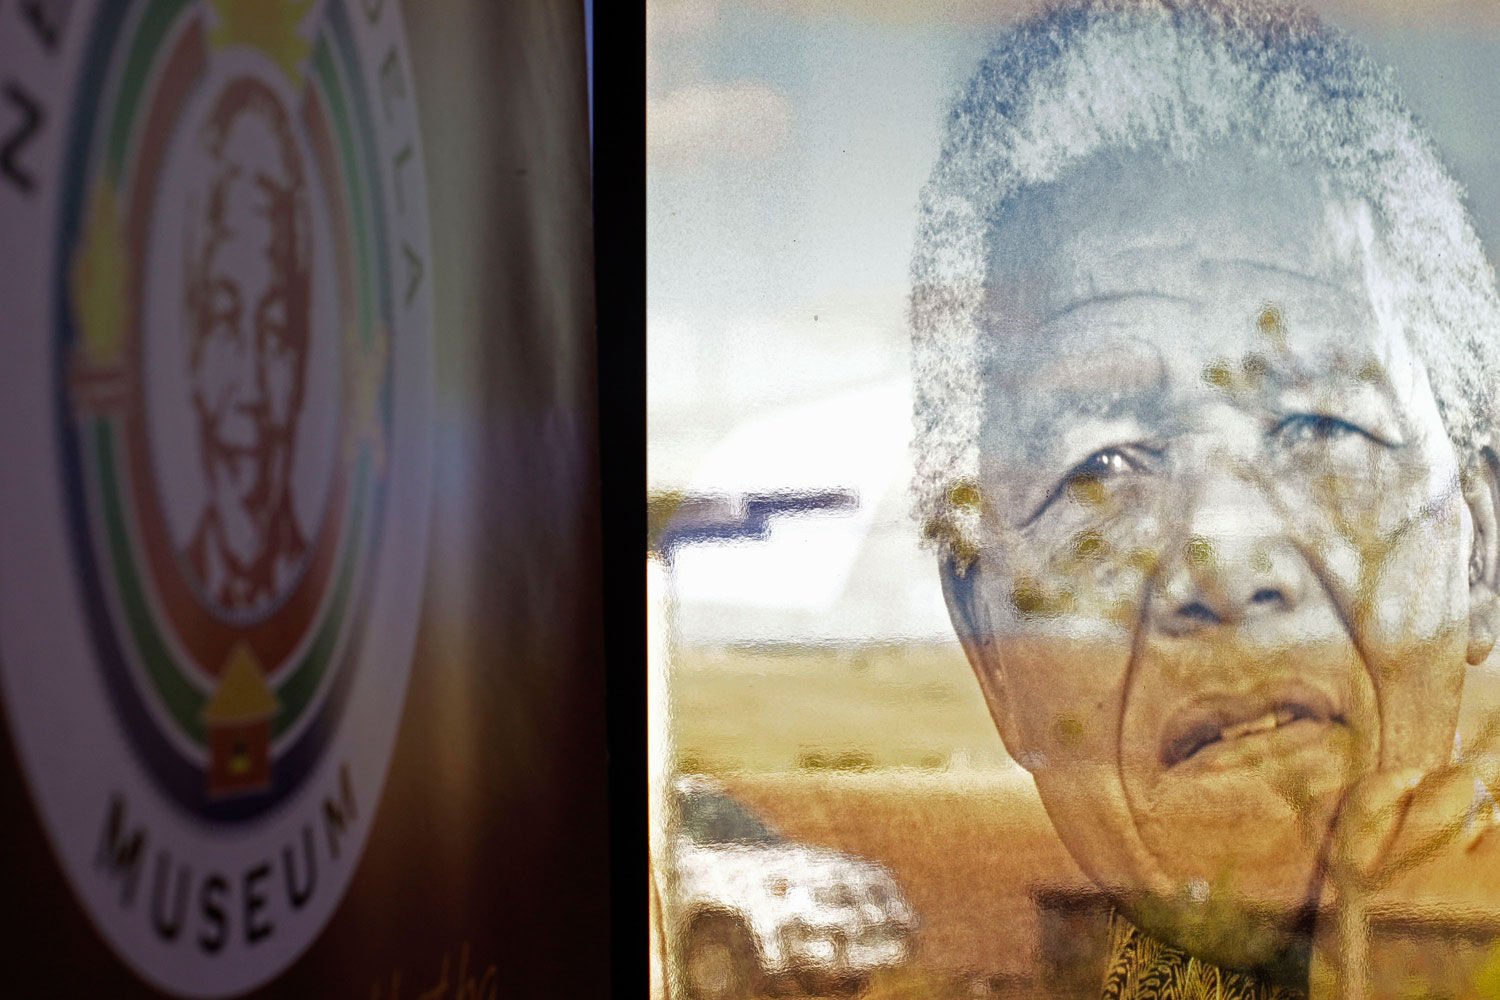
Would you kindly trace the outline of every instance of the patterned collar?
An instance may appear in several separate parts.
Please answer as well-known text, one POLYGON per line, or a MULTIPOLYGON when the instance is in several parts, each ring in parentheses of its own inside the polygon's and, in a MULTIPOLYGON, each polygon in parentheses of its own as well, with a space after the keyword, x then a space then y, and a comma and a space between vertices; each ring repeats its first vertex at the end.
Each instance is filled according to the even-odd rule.
POLYGON ((1195 958, 1176 946, 1166 944, 1144 933, 1116 912, 1111 917, 1109 937, 1109 963, 1101 995, 1104 1000, 1264 1000, 1306 1000, 1305 992, 1268 983, 1252 974, 1223 969, 1195 958))

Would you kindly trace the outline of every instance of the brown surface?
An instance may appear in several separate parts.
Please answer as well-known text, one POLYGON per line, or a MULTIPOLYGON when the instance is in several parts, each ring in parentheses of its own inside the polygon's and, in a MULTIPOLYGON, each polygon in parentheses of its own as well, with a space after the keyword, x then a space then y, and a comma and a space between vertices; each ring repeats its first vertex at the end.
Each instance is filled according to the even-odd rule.
POLYGON ((493 966, 502 996, 605 996, 608 990, 606 753, 600 616, 589 170, 582 10, 575 3, 405 3, 429 182, 437 343, 437 461, 426 609, 402 727, 381 808, 356 880, 317 947, 286 976, 285 987, 295 991, 336 983, 363 997, 398 974, 406 996, 437 982, 446 962, 455 986, 462 962, 477 981, 493 966))
POLYGON ((1087 888, 1087 882, 1057 839, 1030 784, 942 773, 894 778, 878 773, 863 775, 745 775, 728 779, 731 790, 792 839, 838 848, 888 864, 900 881, 921 921, 915 965, 945 980, 957 976, 983 982, 1034 978, 1040 969, 1041 924, 1030 894, 1038 884, 1087 888))
MULTIPOLYGON (((883 862, 896 873, 921 921, 916 954, 908 967, 878 976, 869 995, 875 1000, 909 996, 1092 996, 1103 973, 1106 903, 1065 853, 1028 782, 999 780, 991 773, 880 771, 859 774, 763 773, 726 776, 730 790, 793 840, 834 847, 883 862)), ((1498 880, 1477 869, 1497 864, 1496 853, 1455 851, 1424 866, 1380 896, 1371 911, 1371 938, 1383 976, 1413 977, 1427 989, 1462 986, 1484 964, 1500 983, 1500 952, 1494 949, 1500 926, 1500 906, 1490 889, 1498 880)))

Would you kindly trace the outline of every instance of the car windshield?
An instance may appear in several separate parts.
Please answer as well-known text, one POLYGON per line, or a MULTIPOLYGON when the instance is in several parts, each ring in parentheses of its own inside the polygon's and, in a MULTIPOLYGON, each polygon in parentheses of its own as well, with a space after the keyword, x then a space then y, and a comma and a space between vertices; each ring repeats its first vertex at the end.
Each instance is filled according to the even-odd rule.
POLYGON ((682 825, 689 838, 696 844, 769 844, 781 841, 781 837, 738 801, 722 793, 703 792, 683 796, 680 801, 682 825))

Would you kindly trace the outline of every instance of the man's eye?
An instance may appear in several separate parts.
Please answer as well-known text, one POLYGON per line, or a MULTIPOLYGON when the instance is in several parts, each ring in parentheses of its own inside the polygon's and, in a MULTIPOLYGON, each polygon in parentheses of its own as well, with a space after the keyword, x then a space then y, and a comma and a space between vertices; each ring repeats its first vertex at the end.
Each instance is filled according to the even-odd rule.
POLYGON ((1272 430, 1270 436, 1284 443, 1293 444, 1333 441, 1351 436, 1359 436, 1381 444, 1388 443, 1356 425, 1342 419, 1324 414, 1295 414, 1282 419, 1272 430))
POLYGON ((1073 469, 1067 476, 1067 483, 1101 479, 1125 473, 1142 471, 1142 463, 1119 448, 1107 448, 1094 453, 1073 469))
POLYGON ((1090 507, 1102 501, 1105 495, 1104 482, 1124 475, 1151 471, 1151 462, 1162 455, 1160 451, 1139 446, 1105 448, 1091 454, 1067 473, 1032 514, 1022 523, 1022 527, 1029 526, 1061 498, 1066 498, 1090 507))

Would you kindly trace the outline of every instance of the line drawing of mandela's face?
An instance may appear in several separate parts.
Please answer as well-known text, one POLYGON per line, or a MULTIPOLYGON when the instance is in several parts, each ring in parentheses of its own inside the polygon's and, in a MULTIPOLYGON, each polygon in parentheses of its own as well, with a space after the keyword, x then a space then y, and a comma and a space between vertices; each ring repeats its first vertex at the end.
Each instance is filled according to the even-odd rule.
POLYGON ((269 92, 229 88, 213 110, 206 153, 213 179, 200 221, 202 233, 190 295, 190 376, 209 502, 190 547, 190 559, 213 599, 234 608, 257 606, 277 597, 305 547, 291 499, 292 469, 310 336, 301 217, 297 209, 302 185, 299 154, 277 119, 269 92))

